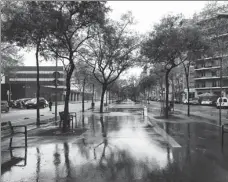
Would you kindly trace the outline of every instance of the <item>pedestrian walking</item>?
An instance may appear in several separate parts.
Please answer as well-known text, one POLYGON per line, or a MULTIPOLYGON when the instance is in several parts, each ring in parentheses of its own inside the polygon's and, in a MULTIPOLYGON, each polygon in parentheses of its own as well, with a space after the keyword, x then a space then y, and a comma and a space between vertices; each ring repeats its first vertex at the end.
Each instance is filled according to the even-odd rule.
POLYGON ((52 110, 52 102, 50 98, 49 103, 49 108, 51 112, 52 110))

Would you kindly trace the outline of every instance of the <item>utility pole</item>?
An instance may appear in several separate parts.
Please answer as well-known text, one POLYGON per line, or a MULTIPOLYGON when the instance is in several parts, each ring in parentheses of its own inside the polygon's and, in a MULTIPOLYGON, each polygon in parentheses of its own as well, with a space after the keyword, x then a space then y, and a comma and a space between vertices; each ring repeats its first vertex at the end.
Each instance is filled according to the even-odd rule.
MULTIPOLYGON (((223 63, 223 57, 221 57, 220 60, 220 98, 221 100, 218 101, 222 101, 222 88, 223 88, 222 85, 223 81, 222 80, 222 73, 223 65, 222 67, 223 63)), ((219 124, 221 127, 222 121, 222 114, 221 103, 223 102, 219 102, 220 105, 219 110, 219 124)))
POLYGON ((56 55, 56 65, 55 72, 56 70, 55 79, 55 122, 57 125, 57 83, 58 85, 57 80, 57 73, 58 69, 57 71, 58 64, 57 57, 56 55))
MULTIPOLYGON (((222 101, 221 103, 222 100, 222 92, 223 86, 222 88, 223 84, 222 86, 223 81, 222 78, 223 62, 223 51, 222 49, 222 54, 220 60, 220 98, 221 100, 218 101, 220 101, 219 104, 220 108, 219 106, 219 124, 221 127, 222 123, 222 112, 221 105, 222 101)), ((218 13, 217 16, 218 20, 220 18, 228 18, 228 14, 226 13, 218 13)))
POLYGON ((92 108, 93 110, 95 105, 94 102, 94 84, 91 86, 93 86, 92 89, 92 108))

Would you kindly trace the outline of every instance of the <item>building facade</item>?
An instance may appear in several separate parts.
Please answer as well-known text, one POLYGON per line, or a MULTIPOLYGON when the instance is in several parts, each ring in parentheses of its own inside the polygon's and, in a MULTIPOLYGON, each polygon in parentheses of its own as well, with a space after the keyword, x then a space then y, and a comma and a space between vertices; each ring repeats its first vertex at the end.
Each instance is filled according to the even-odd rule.
MULTIPOLYGON (((36 66, 21 66, 19 67, 12 68, 12 70, 9 74, 4 77, 4 81, 1 85, 1 100, 16 100, 22 98, 35 98, 37 91, 37 80, 36 82, 37 75, 36 66)), ((65 71, 63 66, 58 66, 57 68, 54 66, 39 66, 40 79, 39 77, 40 85, 40 97, 43 97, 48 100, 50 99, 55 100, 55 95, 57 92, 57 101, 64 101, 66 93, 66 76, 65 71), (55 86, 55 79, 54 72, 58 71, 58 85, 56 90, 55 86)), ((75 84, 71 84, 71 90, 70 94, 69 101, 78 101, 82 100, 82 93, 79 87, 75 87, 75 84)), ((85 96, 85 100, 92 100, 92 88, 86 88, 85 96)), ((99 94, 96 88, 95 93, 95 100, 99 99, 99 94)))
POLYGON ((210 50, 210 54, 200 59, 195 61, 195 86, 196 94, 199 95, 205 93, 211 93, 217 95, 218 97, 222 94, 224 96, 228 96, 228 52, 226 46, 228 42, 228 18, 219 18, 216 14, 223 12, 223 8, 227 10, 228 7, 224 6, 225 7, 219 7, 212 12, 208 14, 202 13, 198 15, 197 20, 197 25, 204 31, 204 35, 209 41, 210 50))

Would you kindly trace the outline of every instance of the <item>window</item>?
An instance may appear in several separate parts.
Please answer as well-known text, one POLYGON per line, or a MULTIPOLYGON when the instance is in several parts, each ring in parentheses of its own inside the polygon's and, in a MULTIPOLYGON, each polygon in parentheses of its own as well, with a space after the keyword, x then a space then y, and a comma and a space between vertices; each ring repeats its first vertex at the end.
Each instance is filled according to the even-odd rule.
POLYGON ((205 87, 205 82, 202 82, 202 87, 205 87))
POLYGON ((223 99, 223 102, 227 102, 227 99, 223 99))
POLYGON ((216 87, 217 86, 216 81, 213 81, 212 83, 212 87, 216 87))
POLYGON ((211 74, 212 72, 212 76, 217 76, 216 71, 212 71, 211 74))
POLYGON ((201 73, 201 77, 204 77, 205 76, 205 72, 203 70, 201 73))

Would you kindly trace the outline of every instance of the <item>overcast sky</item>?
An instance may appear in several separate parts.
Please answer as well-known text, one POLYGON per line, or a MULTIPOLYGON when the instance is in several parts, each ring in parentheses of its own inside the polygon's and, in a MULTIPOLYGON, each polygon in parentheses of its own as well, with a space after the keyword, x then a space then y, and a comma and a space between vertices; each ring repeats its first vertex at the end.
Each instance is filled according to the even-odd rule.
MULTIPOLYGON (((127 12, 128 11, 132 11, 133 16, 134 16, 137 23, 134 28, 140 33, 145 33, 152 29, 152 27, 154 23, 158 23, 161 18, 165 15, 169 13, 177 14, 178 13, 182 13, 186 18, 190 18, 194 13, 200 11, 208 1, 108 1, 108 3, 107 3, 113 11, 110 13, 110 17, 114 19, 114 20, 118 20, 121 15, 122 14, 127 12)), ((35 66, 35 52, 31 51, 29 52, 25 52, 24 55, 24 64, 27 66, 35 66)), ((55 65, 54 63, 50 63, 44 62, 39 65, 55 65)), ((134 72, 135 75, 137 71, 137 75, 140 73, 137 68, 129 72, 134 72)))

